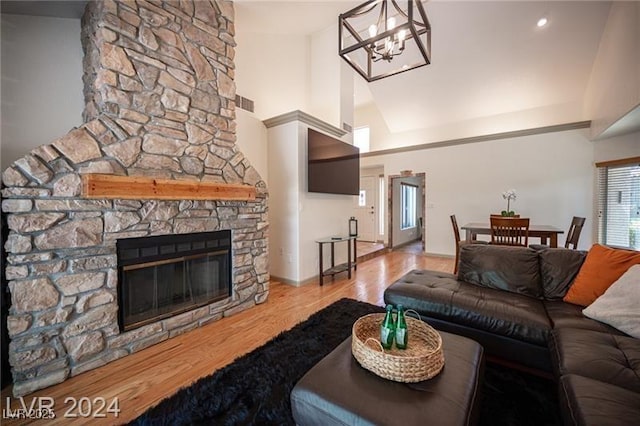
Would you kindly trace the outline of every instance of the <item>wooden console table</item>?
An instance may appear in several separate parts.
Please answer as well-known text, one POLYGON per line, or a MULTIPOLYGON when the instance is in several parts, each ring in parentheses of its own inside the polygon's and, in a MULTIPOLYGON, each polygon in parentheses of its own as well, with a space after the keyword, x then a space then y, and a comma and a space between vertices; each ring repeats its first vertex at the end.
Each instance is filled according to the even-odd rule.
POLYGON ((333 276, 336 274, 347 271, 349 280, 351 277, 351 269, 357 270, 356 236, 337 236, 316 240, 319 246, 319 283, 321 287, 323 284, 323 278, 326 276, 333 276), (339 243, 342 242, 347 242, 348 253, 346 262, 335 266, 335 243, 339 243), (331 267, 324 271, 323 260, 323 246, 326 244, 330 244, 331 256, 331 267))

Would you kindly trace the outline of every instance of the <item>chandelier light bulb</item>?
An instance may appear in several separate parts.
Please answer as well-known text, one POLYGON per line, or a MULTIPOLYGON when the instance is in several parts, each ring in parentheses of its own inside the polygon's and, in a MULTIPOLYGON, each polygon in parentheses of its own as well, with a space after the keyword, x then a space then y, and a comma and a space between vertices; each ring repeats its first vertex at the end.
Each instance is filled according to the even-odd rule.
POLYGON ((395 43, 389 38, 387 38, 386 41, 386 48, 387 52, 391 53, 393 51, 394 45, 395 43))
POLYGON ((544 17, 542 18, 540 18, 537 23, 537 27, 541 27, 539 28, 546 26, 548 22, 548 19, 544 17))
POLYGON ((397 37, 399 41, 404 41, 406 36, 406 30, 403 29, 398 32, 398 36, 397 37))
POLYGON ((368 27, 369 36, 372 37, 376 36, 377 32, 377 27, 375 24, 373 24, 368 27))
POLYGON ((387 30, 391 30, 391 29, 395 28, 396 23, 396 19, 393 17, 389 18, 388 17, 387 24, 387 30))

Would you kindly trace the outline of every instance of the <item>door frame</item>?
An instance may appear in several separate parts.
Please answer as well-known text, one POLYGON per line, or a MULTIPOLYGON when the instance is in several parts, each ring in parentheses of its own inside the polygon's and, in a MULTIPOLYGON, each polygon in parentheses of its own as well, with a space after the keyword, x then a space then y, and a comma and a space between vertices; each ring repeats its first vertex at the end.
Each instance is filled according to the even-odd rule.
POLYGON ((388 184, 388 200, 387 221, 388 247, 393 250, 393 189, 395 180, 401 178, 406 178, 415 177, 419 179, 422 190, 422 212, 422 224, 418 226, 421 237, 420 236, 423 252, 426 247, 426 172, 413 173, 411 170, 397 175, 389 175, 388 184))

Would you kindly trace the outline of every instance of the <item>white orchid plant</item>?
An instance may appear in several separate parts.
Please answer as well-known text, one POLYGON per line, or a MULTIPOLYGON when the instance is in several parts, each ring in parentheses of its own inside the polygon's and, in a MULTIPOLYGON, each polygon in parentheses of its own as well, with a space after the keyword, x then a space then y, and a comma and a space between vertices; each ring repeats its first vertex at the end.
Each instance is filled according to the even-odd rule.
POLYGON ((511 200, 515 201, 517 197, 516 191, 515 189, 511 189, 502 193, 502 197, 507 200, 507 209, 502 211, 500 215, 507 217, 511 217, 515 216, 515 212, 510 210, 510 204, 511 200))

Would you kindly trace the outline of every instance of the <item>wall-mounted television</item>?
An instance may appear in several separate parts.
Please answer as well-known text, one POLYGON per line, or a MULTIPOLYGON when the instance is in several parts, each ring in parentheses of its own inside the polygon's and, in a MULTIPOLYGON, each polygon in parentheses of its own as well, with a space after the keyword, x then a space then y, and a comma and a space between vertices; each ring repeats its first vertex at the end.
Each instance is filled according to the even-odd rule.
POLYGON ((359 148, 314 130, 308 128, 307 150, 308 192, 338 194, 359 195, 359 171, 360 167, 359 156, 359 148))

